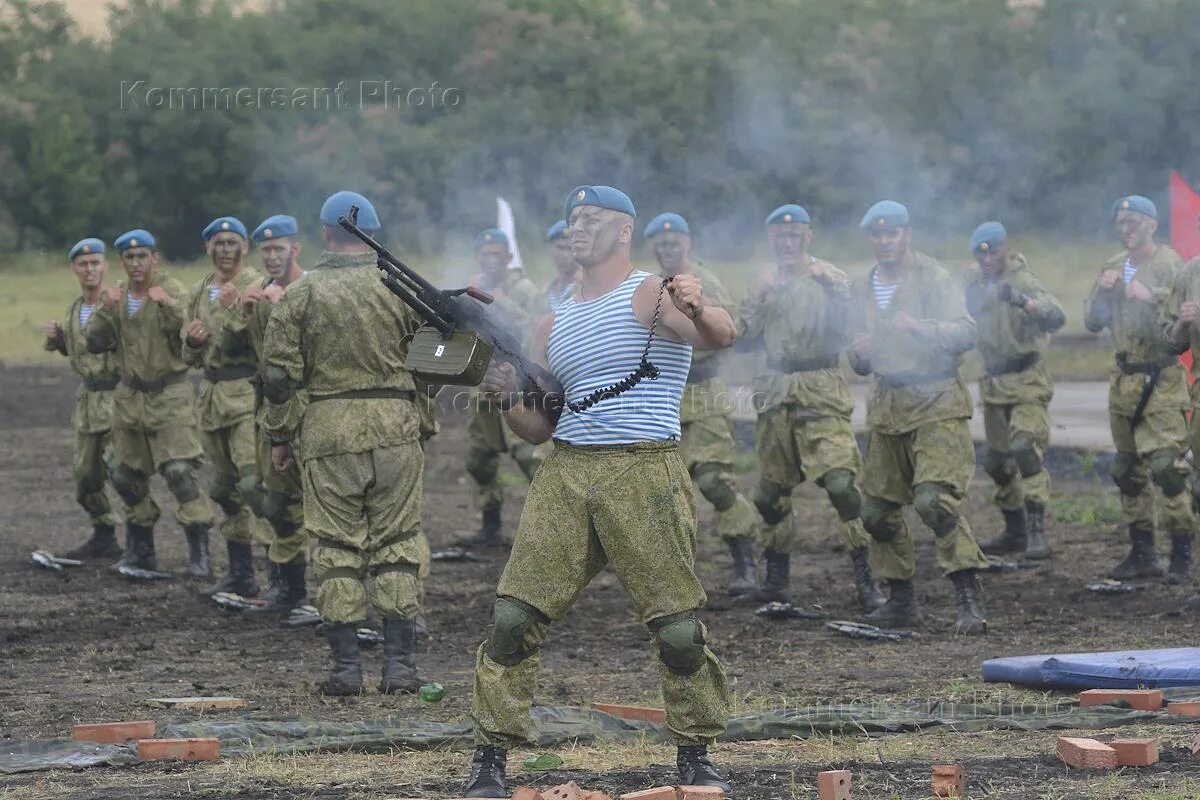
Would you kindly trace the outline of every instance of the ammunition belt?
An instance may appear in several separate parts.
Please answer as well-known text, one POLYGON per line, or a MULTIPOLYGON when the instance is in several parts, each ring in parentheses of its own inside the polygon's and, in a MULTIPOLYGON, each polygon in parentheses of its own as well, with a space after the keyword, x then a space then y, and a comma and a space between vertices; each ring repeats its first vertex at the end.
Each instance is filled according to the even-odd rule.
POLYGON ((995 377, 1007 374, 1022 372, 1034 366, 1040 362, 1040 353, 1032 352, 985 365, 985 371, 988 377, 995 377))
POLYGON ((957 377, 957 369, 950 371, 931 373, 914 373, 908 372, 877 376, 880 383, 890 388, 902 388, 925 384, 936 383, 957 377))
POLYGON ((147 393, 157 393, 162 391, 168 386, 184 382, 187 377, 186 371, 181 371, 156 379, 146 380, 131 374, 121 376, 121 382, 138 392, 147 393))
POLYGON ((1140 374, 1152 374, 1179 362, 1173 358, 1155 361, 1130 361, 1128 352, 1117 352, 1116 357, 1116 367, 1125 375, 1140 374))
POLYGON ((82 384, 86 390, 90 392, 107 391, 114 389, 120 383, 120 377, 115 375, 99 378, 82 378, 82 384))
POLYGON ((242 379, 252 378, 257 375, 258 371, 257 367, 253 365, 234 365, 230 366, 204 369, 203 374, 206 381, 213 383, 242 379))
POLYGON ((313 394, 309 396, 309 404, 331 400, 354 399, 400 399, 414 401, 417 394, 412 390, 382 387, 378 388, 351 390, 328 394, 313 394))

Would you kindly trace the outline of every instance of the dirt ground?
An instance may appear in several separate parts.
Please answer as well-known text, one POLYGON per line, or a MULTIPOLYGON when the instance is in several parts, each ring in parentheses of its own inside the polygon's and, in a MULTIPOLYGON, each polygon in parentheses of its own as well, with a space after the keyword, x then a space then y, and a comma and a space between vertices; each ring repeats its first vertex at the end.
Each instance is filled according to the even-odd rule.
MULTIPOLYGON (((435 563, 426 598, 431 638, 419 661, 427 674, 447 686, 447 698, 436 706, 374 692, 379 653, 365 655, 372 686, 361 698, 321 699, 311 691, 323 668, 327 646, 309 630, 291 631, 216 609, 187 578, 134 586, 97 563, 59 575, 33 568, 28 556, 35 547, 64 552, 86 534, 85 518, 73 502, 69 416, 75 381, 63 368, 11 367, 0 371, 0 747, 8 740, 69 735, 70 725, 83 721, 154 719, 161 725, 197 717, 143 706, 149 697, 216 694, 242 696, 265 718, 369 719, 392 715, 461 721, 468 709, 473 652, 482 636, 503 555, 478 563, 435 563)), ((935 569, 931 538, 923 530, 918 548, 920 593, 929 620, 912 641, 882 644, 843 639, 811 621, 766 622, 721 594, 729 558, 712 532, 712 510, 702 505, 699 571, 711 597, 704 615, 712 646, 727 667, 737 710, 851 701, 1010 700, 1051 702, 1067 698, 981 683, 979 662, 994 656, 1197 644, 1200 618, 1177 613, 1190 589, 1159 586, 1123 596, 1096 595, 1083 590, 1123 554, 1126 542, 1113 524, 1083 526, 1079 510, 1113 503, 1110 485, 1095 478, 1059 475, 1055 487, 1068 520, 1049 524, 1056 557, 1040 569, 988 575, 986 585, 991 635, 970 640, 952 637, 953 590, 935 569)), ((1200 766, 1183 747, 1200 725, 1121 730, 1121 735, 1163 735, 1163 763, 1149 769, 1099 776, 1066 769, 1051 757, 1054 734, 923 734, 723 745, 715 753, 734 779, 738 798, 815 797, 814 774, 822 768, 854 768, 858 797, 926 798, 930 764, 960 761, 968 766, 971 796, 1073 798, 1199 798, 1200 766)), ((0 777, 0 798, 33 797, 455 797, 467 764, 465 752, 395 752, 388 754, 261 755, 201 765, 152 765, 0 777)), ((647 633, 637 623, 615 577, 605 573, 594 582, 571 615, 553 627, 544 651, 538 698, 543 703, 585 705, 595 701, 659 704, 647 633)), ((797 491, 802 540, 794 557, 793 586, 801 600, 841 619, 855 616, 849 559, 838 538, 834 514, 811 486, 797 491)), ((428 450, 424 522, 435 550, 478 523, 461 457, 465 450, 462 423, 450 419, 428 450)), ((569 776, 592 788, 627 791, 670 780, 673 752, 662 746, 594 745, 560 748, 567 771, 527 778, 545 787, 569 776)), ((161 567, 180 571, 185 563, 185 541, 174 521, 160 522, 157 539, 161 567)), ((979 476, 966 510, 980 536, 994 534, 1000 516, 987 506, 986 478, 979 476)), ((504 467, 514 478, 504 518, 510 536, 524 495, 514 463, 504 467)), ((163 485, 154 486, 164 508, 170 508, 163 485)), ((748 490, 755 475, 739 477, 748 490)))

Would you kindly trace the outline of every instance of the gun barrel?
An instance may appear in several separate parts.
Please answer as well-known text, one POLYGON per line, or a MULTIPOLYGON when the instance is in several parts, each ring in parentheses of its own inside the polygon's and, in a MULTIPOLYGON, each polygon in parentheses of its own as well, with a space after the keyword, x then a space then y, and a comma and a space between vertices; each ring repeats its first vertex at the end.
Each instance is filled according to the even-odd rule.
POLYGON ((339 225, 369 246, 384 260, 401 272, 422 290, 427 292, 436 293, 440 291, 437 287, 425 279, 419 273, 407 266, 370 235, 357 226, 357 224, 344 216, 339 216, 338 221, 339 225))

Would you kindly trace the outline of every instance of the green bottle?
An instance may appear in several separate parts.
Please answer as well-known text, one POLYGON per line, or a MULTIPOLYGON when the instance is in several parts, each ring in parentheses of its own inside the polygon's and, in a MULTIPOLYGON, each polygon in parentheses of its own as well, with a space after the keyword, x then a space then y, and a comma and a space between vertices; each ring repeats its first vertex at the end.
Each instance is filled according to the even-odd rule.
POLYGON ((445 696, 446 692, 444 687, 438 683, 434 682, 425 684, 420 687, 418 695, 421 701, 433 703, 440 702, 445 696))
POLYGON ((522 763, 524 768, 532 770, 544 771, 556 769, 562 766, 564 762, 560 757, 552 753, 544 753, 537 756, 532 756, 525 759, 522 763))

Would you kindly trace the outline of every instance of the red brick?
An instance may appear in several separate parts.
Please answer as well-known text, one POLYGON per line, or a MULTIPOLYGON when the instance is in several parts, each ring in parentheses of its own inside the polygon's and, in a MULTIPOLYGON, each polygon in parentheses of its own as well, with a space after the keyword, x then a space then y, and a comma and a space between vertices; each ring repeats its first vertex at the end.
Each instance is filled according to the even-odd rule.
POLYGON ((512 800, 543 800, 543 795, 538 791, 530 787, 522 786, 516 789, 512 796, 512 800))
POLYGON ((1056 751, 1058 757, 1071 767, 1086 769, 1114 769, 1118 764, 1117 752, 1112 748, 1093 739, 1062 737, 1057 740, 1056 751))
POLYGON ((961 765, 934 765, 932 769, 931 782, 933 797, 938 798, 965 798, 965 771, 961 765))
POLYGON ((553 787, 542 792, 542 797, 546 800, 581 800, 581 792, 580 788, 576 782, 572 781, 567 783, 553 787))
POLYGON ((1119 766, 1136 767, 1143 767, 1153 765, 1159 761, 1159 740, 1151 738, 1141 738, 1137 739, 1119 739, 1106 743, 1117 752, 1119 766))
POLYGON ((1180 701, 1167 703, 1168 715, 1190 717, 1200 717, 1200 701, 1180 701))
POLYGON ((678 800, 720 800, 725 797, 724 791, 718 787, 708 786, 678 786, 678 800))
POLYGON ((1110 705, 1124 700, 1133 710, 1154 711, 1161 709, 1164 703, 1164 698, 1161 690, 1096 689, 1080 692, 1080 706, 1110 705))
POLYGON ((602 791, 596 790, 583 790, 580 796, 581 800, 612 800, 611 796, 602 791))
POLYGON ((851 800, 852 774, 849 770, 832 770, 819 772, 817 778, 819 800, 851 800))
POLYGON ((666 720, 665 709, 598 703, 592 703, 592 709, 623 719, 647 721, 658 724, 664 724, 666 720))
POLYGON ((620 795, 620 800, 676 800, 676 790, 674 786, 662 786, 649 789, 620 795))
POLYGON ((107 744, 114 743, 120 743, 134 739, 153 738, 156 733, 156 724, 152 721, 135 721, 131 722, 101 723, 95 724, 80 724, 73 726, 72 735, 75 740, 107 744))
POLYGON ((143 760, 178 759, 189 761, 217 760, 219 756, 219 740, 215 738, 189 738, 187 739, 142 739, 137 742, 138 758, 143 760))

